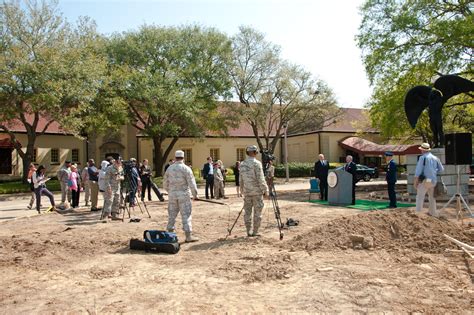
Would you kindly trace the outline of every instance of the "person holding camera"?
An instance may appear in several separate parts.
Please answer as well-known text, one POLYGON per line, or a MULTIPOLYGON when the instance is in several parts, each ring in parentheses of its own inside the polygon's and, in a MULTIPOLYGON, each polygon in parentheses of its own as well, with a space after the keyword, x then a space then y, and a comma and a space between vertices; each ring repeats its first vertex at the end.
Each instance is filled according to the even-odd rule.
POLYGON ((415 171, 414 186, 417 191, 416 200, 416 212, 420 212, 422 209, 426 193, 428 193, 429 205, 429 210, 428 214, 432 216, 437 216, 437 210, 436 201, 434 197, 434 190, 437 180, 437 176, 439 173, 444 171, 444 167, 438 158, 431 153, 431 149, 429 143, 422 143, 419 148, 422 154, 417 163, 415 171))
POLYGON ((268 193, 268 186, 267 186, 263 171, 262 163, 256 159, 258 152, 256 145, 251 145, 246 148, 247 159, 240 164, 240 177, 239 181, 242 188, 242 193, 244 197, 244 211, 245 209, 244 219, 248 237, 261 236, 258 232, 261 222, 262 210, 264 206, 263 196, 268 193), (253 231, 252 228, 252 209, 253 211, 253 231))

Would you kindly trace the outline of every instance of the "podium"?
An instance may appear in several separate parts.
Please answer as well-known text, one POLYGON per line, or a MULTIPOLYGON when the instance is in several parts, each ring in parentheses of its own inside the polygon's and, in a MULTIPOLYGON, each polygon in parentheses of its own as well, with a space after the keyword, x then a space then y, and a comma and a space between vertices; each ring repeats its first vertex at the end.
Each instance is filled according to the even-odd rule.
POLYGON ((329 172, 328 177, 328 203, 331 205, 338 205, 342 206, 351 205, 352 201, 352 182, 353 178, 352 174, 347 172, 342 169, 338 169, 329 172))

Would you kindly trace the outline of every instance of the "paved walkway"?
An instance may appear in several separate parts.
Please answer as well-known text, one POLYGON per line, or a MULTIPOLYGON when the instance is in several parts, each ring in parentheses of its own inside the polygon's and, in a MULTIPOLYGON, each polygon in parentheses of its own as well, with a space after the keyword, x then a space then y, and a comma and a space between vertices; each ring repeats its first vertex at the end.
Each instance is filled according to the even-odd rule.
MULTIPOLYGON (((22 217, 28 217, 37 215, 35 203, 33 211, 26 208, 30 199, 30 194, 22 194, 0 195, 0 222, 7 220, 10 220, 22 217)), ((305 190, 309 189, 309 179, 290 179, 290 182, 286 183, 282 180, 279 179, 275 185, 275 189, 278 191, 290 191, 305 190)), ((384 189, 386 182, 378 180, 380 181, 360 182, 356 185, 359 187, 366 187, 369 189, 375 186, 379 189, 384 189)), ((227 184, 226 189, 226 194, 230 196, 236 195, 236 190, 234 184, 227 184)), ((205 195, 205 189, 204 185, 198 185, 198 194, 202 199, 205 195)), ((48 198, 42 197, 43 211, 50 205, 48 198)), ((61 197, 59 192, 54 193, 56 203, 58 203, 61 197)), ((82 193, 80 202, 81 208, 84 204, 84 195, 82 193)), ((102 194, 99 194, 99 205, 103 204, 102 194)), ((406 185, 406 180, 401 180, 397 183, 401 185, 406 185)), ((152 193, 152 197, 156 200, 156 196, 152 193)))

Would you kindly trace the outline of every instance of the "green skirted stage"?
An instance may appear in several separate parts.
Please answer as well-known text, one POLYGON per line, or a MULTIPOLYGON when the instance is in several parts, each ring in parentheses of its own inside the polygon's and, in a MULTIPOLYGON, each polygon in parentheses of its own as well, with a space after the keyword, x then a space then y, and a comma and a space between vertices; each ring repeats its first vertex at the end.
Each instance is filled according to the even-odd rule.
MULTIPOLYGON (((342 206, 337 206, 340 207, 344 207, 357 209, 363 211, 380 210, 389 209, 388 207, 389 203, 386 201, 364 200, 356 200, 356 204, 354 205, 342 206)), ((333 206, 328 204, 328 201, 316 200, 311 200, 308 202, 324 205, 333 206)), ((401 203, 397 203, 397 207, 399 208, 410 207, 415 207, 415 204, 401 203)))

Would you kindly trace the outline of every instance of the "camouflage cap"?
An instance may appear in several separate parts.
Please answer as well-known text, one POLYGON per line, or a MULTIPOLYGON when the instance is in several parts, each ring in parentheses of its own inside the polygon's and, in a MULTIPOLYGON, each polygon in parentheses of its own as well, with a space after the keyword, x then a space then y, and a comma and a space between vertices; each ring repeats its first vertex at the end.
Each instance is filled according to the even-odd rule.
POLYGON ((246 150, 248 152, 252 152, 252 151, 254 152, 258 152, 258 150, 257 146, 253 145, 251 145, 247 147, 246 150))

